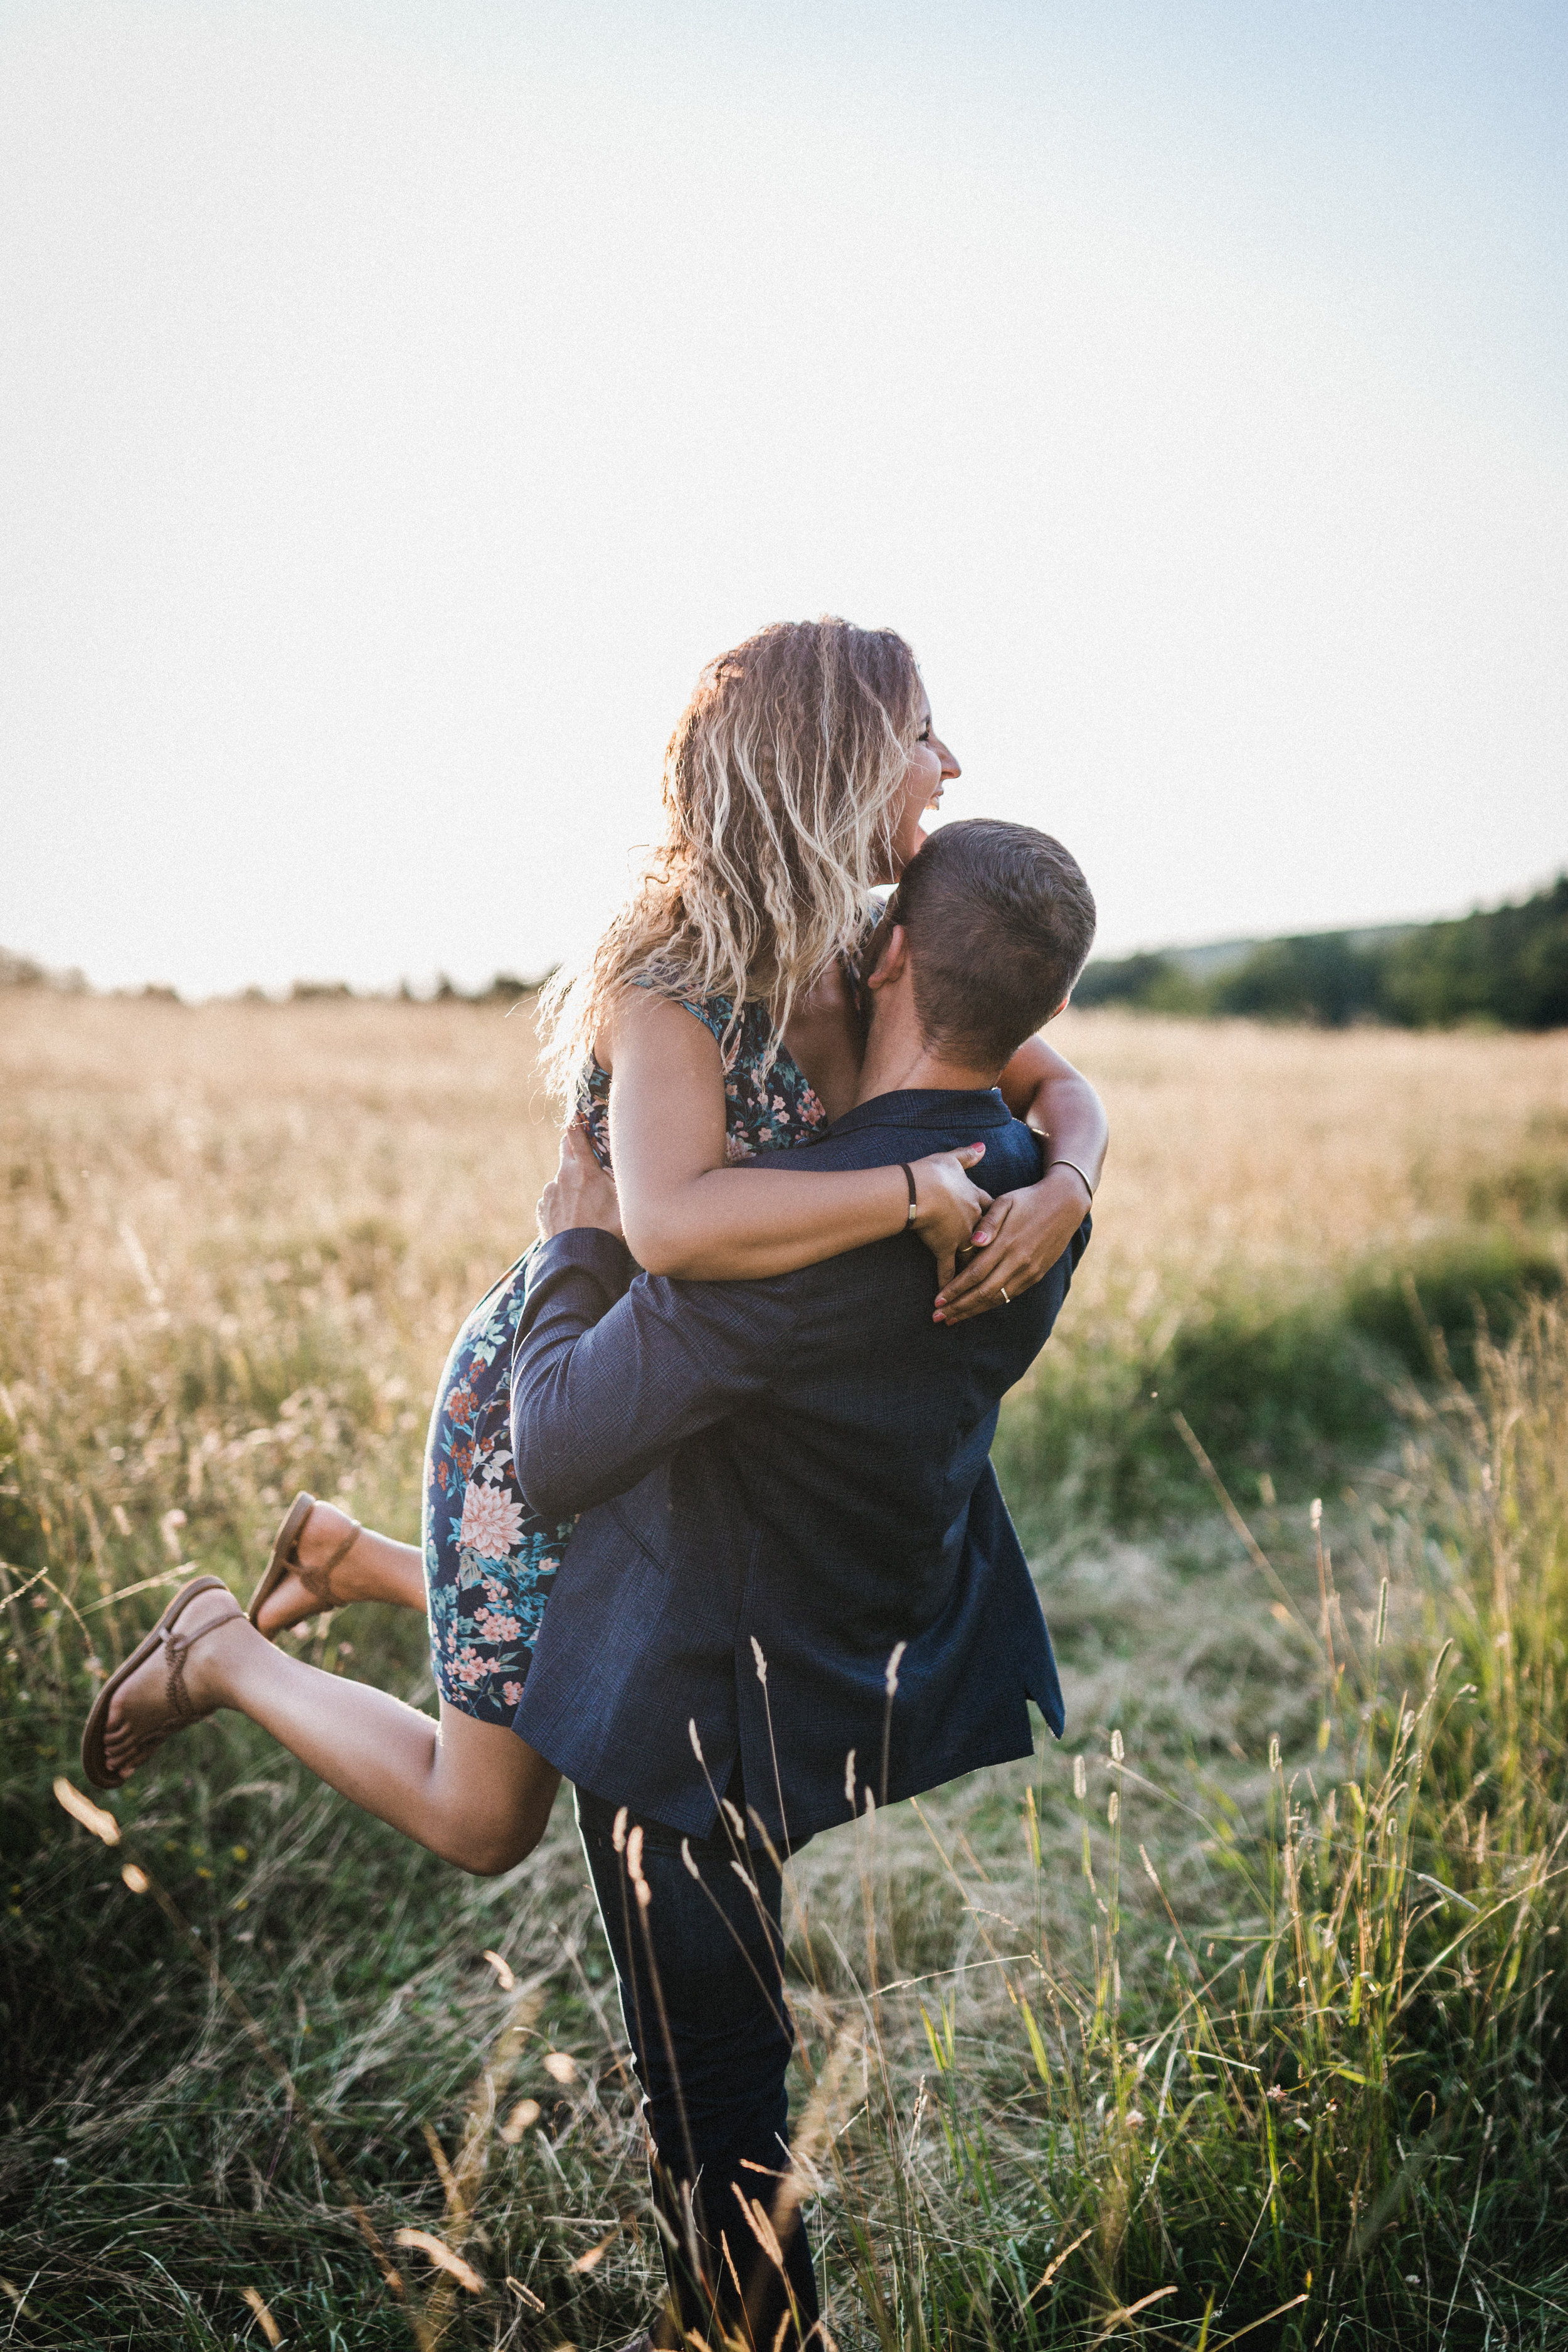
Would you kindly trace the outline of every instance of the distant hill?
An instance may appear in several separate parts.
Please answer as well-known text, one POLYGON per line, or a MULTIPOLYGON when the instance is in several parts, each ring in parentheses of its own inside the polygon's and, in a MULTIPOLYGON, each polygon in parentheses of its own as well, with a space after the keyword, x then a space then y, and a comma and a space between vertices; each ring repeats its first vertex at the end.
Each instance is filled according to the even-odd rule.
MULTIPOLYGON (((1249 937, 1168 949, 1159 951, 1164 959, 1196 980, 1208 981, 1246 963, 1255 951, 1275 943, 1265 937, 1249 937)), ((1375 950, 1403 939, 1420 926, 1402 924, 1373 927, 1327 936, 1343 939, 1358 950, 1375 950)))
POLYGON ((1262 940, 1238 940, 1090 962, 1074 992, 1079 1006, 1121 1004, 1131 1009, 1213 1016, 1244 1014, 1336 1027, 1364 1020, 1420 1028, 1482 1019, 1504 1027, 1535 1030, 1568 1025, 1568 874, 1525 901, 1426 925, 1400 925, 1262 940))

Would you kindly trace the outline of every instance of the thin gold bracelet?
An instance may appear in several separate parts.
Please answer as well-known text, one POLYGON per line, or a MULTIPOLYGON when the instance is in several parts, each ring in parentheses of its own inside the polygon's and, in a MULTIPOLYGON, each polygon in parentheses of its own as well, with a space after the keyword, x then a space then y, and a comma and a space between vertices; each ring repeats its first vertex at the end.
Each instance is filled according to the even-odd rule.
POLYGON ((1048 1163, 1045 1172, 1049 1174, 1055 1168, 1064 1166, 1069 1168, 1084 1182, 1091 1206, 1095 1196, 1095 1189, 1081 1168, 1076 1163, 1065 1158, 1058 1158, 1048 1163))

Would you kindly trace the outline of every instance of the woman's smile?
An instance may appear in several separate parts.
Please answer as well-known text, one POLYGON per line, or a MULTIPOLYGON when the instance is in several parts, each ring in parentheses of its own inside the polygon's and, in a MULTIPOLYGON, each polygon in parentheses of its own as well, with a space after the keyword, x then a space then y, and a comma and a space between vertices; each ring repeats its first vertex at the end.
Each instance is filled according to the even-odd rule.
POLYGON ((958 761, 943 741, 934 734, 929 699, 922 701, 920 735, 910 751, 904 795, 890 838, 892 872, 882 879, 894 882, 923 845, 926 835, 921 821, 927 814, 940 809, 947 782, 962 774, 958 761))

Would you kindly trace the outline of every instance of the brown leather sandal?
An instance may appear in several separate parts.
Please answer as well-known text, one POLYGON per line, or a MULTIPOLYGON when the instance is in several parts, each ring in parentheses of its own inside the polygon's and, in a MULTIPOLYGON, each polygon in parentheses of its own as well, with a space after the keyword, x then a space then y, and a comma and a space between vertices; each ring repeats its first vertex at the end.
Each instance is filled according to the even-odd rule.
POLYGON ((350 1531, 321 1567, 307 1569, 298 1559, 298 1542, 318 1499, 303 1489, 297 1494, 277 1533, 268 1564, 254 1592, 246 1612, 249 1622, 259 1630, 258 1616, 263 1604, 288 1574, 297 1575, 321 1611, 342 1605, 342 1598, 331 1591, 331 1577, 363 1529, 359 1522, 352 1521, 350 1531))
POLYGON ((80 1748, 82 1767, 90 1783, 100 1790, 116 1788, 173 1732, 201 1721, 210 1710, 197 1710, 192 1704, 184 1678, 190 1650, 205 1633, 243 1618, 237 1604, 188 1637, 175 1631, 180 1615, 192 1599, 209 1591, 228 1591, 222 1579, 211 1575, 195 1578, 174 1596, 154 1628, 112 1674, 100 1689, 84 1727, 80 1748), (165 1731, 143 1744, 126 1772, 115 1777, 106 1765, 105 1744, 110 1704, 115 1693, 162 1646, 166 1660, 166 1695, 173 1719, 165 1731))

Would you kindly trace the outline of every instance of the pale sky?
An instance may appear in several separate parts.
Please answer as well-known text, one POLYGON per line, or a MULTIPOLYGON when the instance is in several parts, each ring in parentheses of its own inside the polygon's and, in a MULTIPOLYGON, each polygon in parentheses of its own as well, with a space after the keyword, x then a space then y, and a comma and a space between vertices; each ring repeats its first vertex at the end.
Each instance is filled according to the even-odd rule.
POLYGON ((1005 814, 1047 826, 1079 854, 1100 900, 1102 948, 1423 916, 1522 890, 1568 863, 1564 647, 1568 641, 1568 8, 1450 0, 551 0, 0 1, 0 943, 110 985, 164 981, 194 994, 316 976, 369 985, 540 971, 591 939, 653 825, 662 745, 703 661, 767 620, 832 611, 908 635, 963 772, 946 813, 1005 814))

